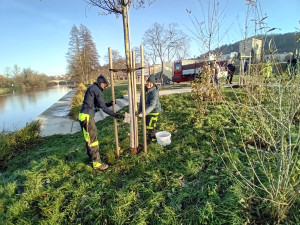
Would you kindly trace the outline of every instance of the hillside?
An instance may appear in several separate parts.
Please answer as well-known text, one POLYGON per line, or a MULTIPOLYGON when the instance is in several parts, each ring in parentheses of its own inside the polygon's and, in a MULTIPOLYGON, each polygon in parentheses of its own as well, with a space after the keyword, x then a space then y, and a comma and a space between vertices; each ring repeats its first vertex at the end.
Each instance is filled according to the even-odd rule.
MULTIPOLYGON (((294 52, 295 50, 300 48, 300 41, 296 42, 296 38, 300 36, 300 32, 291 32, 293 33, 278 34, 263 36, 255 37, 266 41, 264 42, 267 43, 273 38, 274 41, 278 50, 277 53, 294 52)), ((224 54, 228 54, 232 52, 238 52, 239 50, 239 42, 234 42, 236 43, 221 46, 221 47, 216 49, 217 52, 221 52, 224 54)), ((268 44, 264 44, 264 48, 265 50, 269 49, 268 44)))

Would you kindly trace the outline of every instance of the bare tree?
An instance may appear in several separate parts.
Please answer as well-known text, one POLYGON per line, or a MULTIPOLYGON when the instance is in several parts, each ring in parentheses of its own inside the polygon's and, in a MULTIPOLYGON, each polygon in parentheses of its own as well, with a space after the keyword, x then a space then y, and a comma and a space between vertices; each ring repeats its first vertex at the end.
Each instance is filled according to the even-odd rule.
POLYGON ((177 23, 169 24, 167 28, 160 24, 156 23, 146 31, 143 38, 147 56, 151 59, 153 64, 156 63, 157 58, 159 59, 162 66, 162 70, 160 79, 164 78, 163 77, 163 65, 166 60, 169 61, 182 59, 188 56, 189 44, 189 39, 178 27, 177 23))
POLYGON ((13 75, 13 77, 15 77, 19 75, 21 71, 21 68, 17 66, 19 65, 15 64, 13 67, 12 73, 13 75))
MULTIPOLYGON (((132 6, 135 8, 140 8, 145 6, 146 2, 145 0, 84 0, 84 1, 93 6, 100 7, 98 8, 102 9, 101 14, 105 15, 110 14, 120 15, 123 14, 123 10, 122 7, 126 6, 130 7, 132 6)), ((156 0, 149 0, 147 1, 149 5, 156 0)))
POLYGON ((135 56, 136 60, 137 63, 141 63, 141 59, 140 48, 138 47, 134 47, 133 46, 132 51, 135 52, 135 56))
MULTIPOLYGON (((132 78, 132 72, 130 43, 129 22, 128 11, 131 5, 136 8, 143 7, 145 3, 145 0, 84 0, 89 4, 100 8, 102 14, 115 14, 116 16, 121 15, 123 20, 124 40, 125 48, 126 62, 128 81, 129 106, 129 112, 131 116, 130 129, 130 145, 132 153, 137 153, 138 144, 137 127, 137 120, 135 116, 136 108, 136 96, 135 85, 132 85, 135 83, 132 78)), ((148 0, 149 5, 155 0, 148 0)))
POLYGON ((201 6, 202 13, 203 17, 200 19, 196 16, 195 16, 191 10, 187 10, 187 13, 190 14, 191 18, 194 28, 194 30, 191 30, 192 34, 203 50, 209 54, 211 53, 213 49, 217 48, 222 40, 223 37, 225 37, 230 28, 230 26, 224 31, 220 34, 222 22, 224 25, 225 13, 225 9, 220 9, 220 4, 218 0, 206 0, 206 6, 203 5, 202 1, 198 0, 201 6))
MULTIPOLYGON (((117 51, 112 49, 112 60, 114 68, 125 68, 126 64, 126 60, 125 58, 121 56, 120 52, 117 51)), ((104 76, 105 75, 109 76, 109 56, 108 53, 105 57, 106 62, 107 60, 107 65, 105 65, 102 67, 101 68, 101 72, 104 76)), ((114 77, 119 80, 124 79, 125 75, 123 71, 119 71, 114 74, 114 77)))
MULTIPOLYGON (((123 61, 125 60, 121 55, 119 51, 112 49, 112 61, 114 64, 120 62, 118 61, 123 61)), ((108 65, 109 61, 109 55, 107 55, 109 54, 105 55, 105 60, 107 63, 108 65)), ((120 68, 122 67, 118 67, 116 68, 120 68)))
POLYGON ((11 68, 9 67, 5 67, 4 73, 7 79, 8 78, 11 76, 11 68))

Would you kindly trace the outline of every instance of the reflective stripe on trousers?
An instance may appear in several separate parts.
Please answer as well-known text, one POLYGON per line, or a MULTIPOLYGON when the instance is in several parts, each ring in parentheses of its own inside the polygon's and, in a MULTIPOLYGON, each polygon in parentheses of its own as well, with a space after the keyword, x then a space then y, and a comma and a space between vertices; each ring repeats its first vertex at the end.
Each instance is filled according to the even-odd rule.
POLYGON ((147 113, 146 120, 146 129, 152 129, 156 128, 156 125, 159 113, 149 113, 148 115, 147 113))
POLYGON ((97 129, 95 124, 94 117, 91 116, 87 114, 81 113, 80 113, 78 117, 80 124, 81 127, 83 132, 84 138, 86 142, 87 153, 91 162, 100 162, 99 145, 97 138, 97 129))
POLYGON ((150 113, 146 115, 146 124, 147 134, 148 138, 147 136, 148 141, 150 141, 155 142, 156 140, 155 133, 156 135, 156 128, 155 130, 157 123, 157 121, 159 113, 150 113))

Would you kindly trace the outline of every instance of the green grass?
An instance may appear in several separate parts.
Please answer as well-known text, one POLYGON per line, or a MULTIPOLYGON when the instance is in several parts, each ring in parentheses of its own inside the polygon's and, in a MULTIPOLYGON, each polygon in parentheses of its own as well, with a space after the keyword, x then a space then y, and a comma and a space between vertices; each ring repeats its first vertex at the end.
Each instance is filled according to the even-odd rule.
MULTIPOLYGON (((148 155, 142 152, 137 155, 131 155, 129 148, 129 125, 120 121, 118 126, 121 154, 118 160, 115 155, 113 119, 109 117, 97 123, 101 159, 110 165, 109 170, 102 172, 93 171, 86 154, 84 139, 81 132, 70 135, 57 135, 41 138, 39 145, 31 148, 15 157, 5 164, 7 169, 0 175, 0 221, 4 224, 181 224, 245 224, 248 220, 254 224, 256 220, 264 224, 268 224, 268 217, 261 218, 260 214, 263 203, 254 201, 250 202, 245 197, 243 188, 228 175, 220 156, 212 142, 212 138, 218 140, 222 135, 222 127, 226 128, 238 161, 245 162, 245 157, 239 150, 237 126, 224 105, 208 106, 208 112, 206 117, 198 116, 198 110, 189 94, 177 94, 160 98, 163 109, 159 117, 158 130, 166 130, 172 132, 172 143, 164 147, 154 144, 148 146, 148 155)), ((285 221, 286 225, 300 223, 298 215, 300 204, 299 200, 292 208, 285 221)), ((142 134, 140 121, 139 124, 140 143, 142 143, 142 134)), ((128 111, 128 106, 120 111, 128 111)), ((231 96, 230 89, 226 95, 231 96)))
POLYGON ((0 134, 0 172, 4 168, 6 167, 6 163, 12 158, 20 153, 25 151, 38 143, 39 140, 40 124, 38 121, 33 121, 25 127, 17 131, 7 134, 4 133, 4 132, 0 134))

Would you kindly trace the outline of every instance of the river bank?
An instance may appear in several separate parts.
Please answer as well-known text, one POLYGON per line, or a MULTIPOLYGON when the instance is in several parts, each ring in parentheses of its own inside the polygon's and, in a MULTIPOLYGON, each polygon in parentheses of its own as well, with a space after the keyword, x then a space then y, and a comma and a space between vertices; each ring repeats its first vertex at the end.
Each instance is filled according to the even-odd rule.
POLYGON ((0 88, 0 95, 3 94, 9 93, 10 91, 10 89, 8 88, 0 88))

